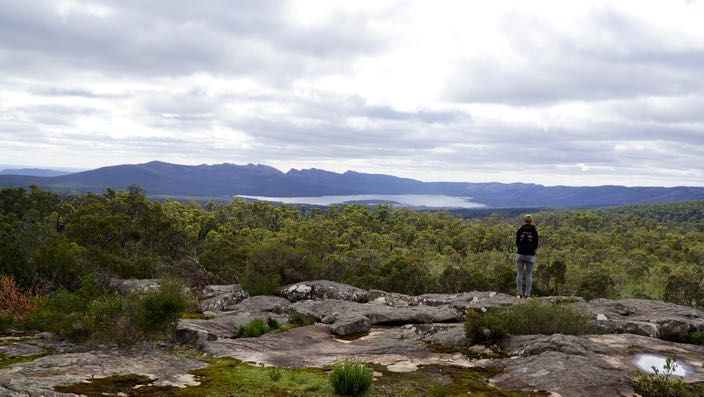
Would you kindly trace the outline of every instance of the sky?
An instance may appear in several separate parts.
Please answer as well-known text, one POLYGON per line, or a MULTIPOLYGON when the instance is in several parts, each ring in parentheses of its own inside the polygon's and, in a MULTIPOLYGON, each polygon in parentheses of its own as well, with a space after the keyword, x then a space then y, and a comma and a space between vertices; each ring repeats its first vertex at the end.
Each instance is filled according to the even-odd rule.
POLYGON ((704 186, 704 18, 704 1, 452 1, 174 0, 0 0, 0 164, 49 168, 88 168, 158 160, 182 164, 250 163, 271 165, 281 170, 310 168, 392 174, 426 181, 523 182, 550 185, 704 186))

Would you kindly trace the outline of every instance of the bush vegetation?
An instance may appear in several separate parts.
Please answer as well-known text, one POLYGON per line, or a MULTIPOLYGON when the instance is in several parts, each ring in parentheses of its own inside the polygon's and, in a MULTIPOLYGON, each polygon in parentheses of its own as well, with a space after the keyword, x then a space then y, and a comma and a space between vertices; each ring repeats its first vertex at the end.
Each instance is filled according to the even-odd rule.
POLYGON ((484 342, 497 340, 507 335, 532 334, 542 334, 549 335, 558 333, 572 335, 596 333, 597 329, 589 314, 575 306, 568 304, 556 304, 534 300, 525 303, 498 309, 491 310, 484 314, 480 314, 469 307, 466 312, 465 331, 466 337, 476 342, 484 342))
POLYGON ((330 382, 336 393, 342 395, 357 396, 365 394, 371 385, 373 378, 373 370, 357 360, 351 359, 346 359, 333 365, 332 369, 329 376, 330 382))
MULTIPOLYGON (((315 208, 233 200, 229 202, 190 203, 149 201, 137 186, 121 192, 109 189, 102 194, 59 194, 33 187, 0 189, 0 275, 12 277, 18 290, 63 291, 54 300, 62 299, 88 310, 89 303, 73 301, 87 275, 96 274, 126 278, 181 277, 191 288, 209 284, 241 283, 251 294, 270 294, 282 285, 306 279, 327 279, 357 286, 411 294, 487 290, 515 294, 514 235, 523 209, 495 210, 419 211, 382 205, 374 207, 350 205, 315 208)), ((541 237, 534 286, 534 295, 583 295, 588 298, 653 298, 704 309, 704 201, 684 203, 582 210, 544 210, 534 215, 541 237)), ((106 297, 92 311, 112 311, 111 296, 106 297)), ((157 328, 138 317, 121 321, 140 322, 143 328, 157 328)), ((142 305, 161 305, 147 297, 142 305)))
POLYGON ((183 292, 183 284, 173 280, 161 280, 161 289, 144 293, 133 293, 126 297, 121 296, 118 292, 111 292, 97 287, 93 278, 85 277, 81 288, 74 292, 61 289, 39 300, 38 307, 27 316, 23 326, 33 329, 53 332, 65 338, 78 341, 90 340, 128 344, 156 335, 164 331, 176 321, 187 306, 189 301, 183 292))

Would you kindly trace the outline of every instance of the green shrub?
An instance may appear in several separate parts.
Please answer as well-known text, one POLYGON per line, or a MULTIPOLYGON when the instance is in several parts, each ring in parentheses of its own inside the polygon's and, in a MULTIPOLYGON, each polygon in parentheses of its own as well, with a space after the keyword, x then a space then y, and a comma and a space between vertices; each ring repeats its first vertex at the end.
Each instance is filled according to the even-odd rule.
POLYGON ((700 345, 704 345, 704 332, 692 332, 694 333, 685 334, 681 336, 680 341, 684 343, 700 345))
POLYGON ((288 323, 297 326, 305 326, 315 324, 317 320, 311 316, 295 312, 291 312, 288 316, 288 323))
POLYGON ((534 300, 524 304, 518 304, 510 307, 493 310, 481 315, 471 309, 467 309, 467 318, 465 322, 465 335, 476 342, 496 340, 509 334, 543 334, 548 335, 558 333, 571 335, 593 333, 597 332, 590 315, 584 311, 568 304, 553 304, 534 300))
POLYGON ((677 365, 675 356, 667 359, 662 374, 659 369, 653 366, 654 374, 640 374, 636 375, 632 382, 634 391, 645 397, 694 397, 694 394, 681 379, 671 379, 670 377, 675 370, 677 365))
POLYGON ((134 293, 129 296, 127 306, 128 314, 132 322, 136 325, 138 329, 147 334, 155 332, 164 331, 179 319, 182 313, 188 309, 189 305, 189 299, 184 293, 184 287, 182 283, 176 280, 161 279, 159 290, 150 291, 145 293, 134 293))
POLYGON ((256 319, 238 327, 237 337, 243 338, 246 337, 258 337, 271 331, 271 328, 261 319, 256 319))
POLYGON ((366 393, 372 383, 373 377, 373 370, 367 367, 362 363, 356 360, 350 359, 345 359, 344 361, 334 364, 331 372, 329 376, 330 381, 334 389, 337 394, 355 396, 362 395, 366 393))

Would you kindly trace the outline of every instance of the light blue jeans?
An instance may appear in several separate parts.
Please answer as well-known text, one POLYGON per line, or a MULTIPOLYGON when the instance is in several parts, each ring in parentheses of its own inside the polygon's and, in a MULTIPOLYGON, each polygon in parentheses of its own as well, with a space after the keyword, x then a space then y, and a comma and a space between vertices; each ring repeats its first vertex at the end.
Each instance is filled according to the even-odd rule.
POLYGON ((517 275, 516 282, 518 294, 519 295, 527 297, 531 296, 532 279, 532 275, 533 269, 535 262, 535 256, 516 254, 516 261, 517 275), (523 290, 522 286, 523 276, 524 272, 526 281, 525 296, 522 292, 523 290))

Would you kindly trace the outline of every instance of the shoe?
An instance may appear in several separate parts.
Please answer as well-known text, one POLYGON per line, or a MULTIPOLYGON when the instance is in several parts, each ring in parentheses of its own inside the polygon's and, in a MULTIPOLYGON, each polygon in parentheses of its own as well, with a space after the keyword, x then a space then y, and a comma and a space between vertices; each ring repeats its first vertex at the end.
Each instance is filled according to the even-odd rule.
POLYGON ((522 295, 518 294, 520 295, 516 295, 517 300, 518 299, 521 299, 522 297, 522 295))

